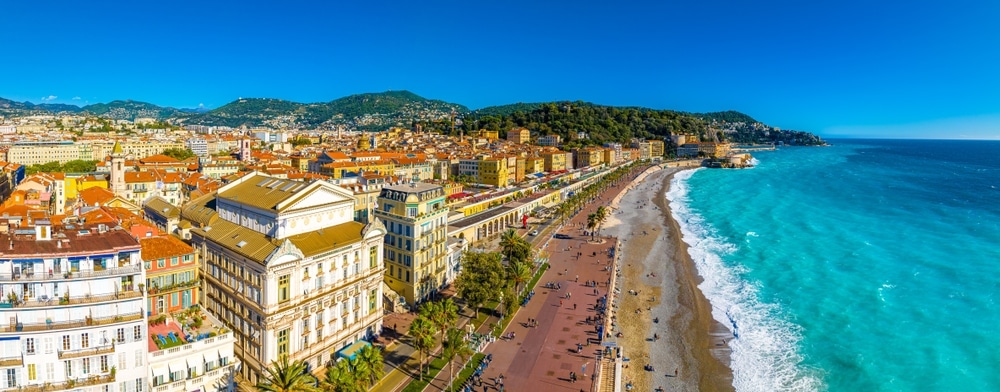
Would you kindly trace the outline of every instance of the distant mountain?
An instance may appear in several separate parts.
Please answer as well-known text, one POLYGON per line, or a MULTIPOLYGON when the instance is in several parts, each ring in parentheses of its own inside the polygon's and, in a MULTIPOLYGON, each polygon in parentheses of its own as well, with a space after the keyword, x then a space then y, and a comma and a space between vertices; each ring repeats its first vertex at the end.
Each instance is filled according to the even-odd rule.
POLYGON ((101 117, 132 121, 136 118, 154 118, 161 120, 183 114, 179 110, 168 107, 162 107, 152 104, 144 102, 129 100, 118 100, 107 103, 101 103, 84 106, 81 110, 101 117))
POLYGON ((467 112, 468 108, 462 105, 427 99, 406 90, 352 95, 324 103, 315 103, 305 104, 276 99, 256 98, 243 98, 202 114, 191 116, 181 121, 186 124, 212 125, 233 127, 246 126, 265 126, 294 128, 344 125, 360 129, 383 129, 390 126, 401 126, 408 127, 413 120, 447 118, 453 110, 459 113, 467 112))

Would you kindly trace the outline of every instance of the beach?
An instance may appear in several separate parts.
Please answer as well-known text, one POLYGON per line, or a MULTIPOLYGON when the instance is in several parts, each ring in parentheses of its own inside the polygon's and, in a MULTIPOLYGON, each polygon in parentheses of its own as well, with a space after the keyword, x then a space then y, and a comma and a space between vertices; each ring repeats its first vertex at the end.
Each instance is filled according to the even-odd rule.
POLYGON ((672 391, 733 391, 732 372, 729 367, 729 351, 725 339, 732 336, 726 327, 712 319, 710 305, 697 286, 701 280, 684 243, 677 223, 671 215, 664 195, 673 176, 681 168, 667 168, 650 172, 636 179, 628 191, 612 201, 613 212, 605 224, 602 234, 621 238, 616 321, 617 327, 613 333, 621 332, 622 336, 613 338, 629 360, 623 371, 623 383, 632 383, 634 391, 651 391, 659 387, 672 391))

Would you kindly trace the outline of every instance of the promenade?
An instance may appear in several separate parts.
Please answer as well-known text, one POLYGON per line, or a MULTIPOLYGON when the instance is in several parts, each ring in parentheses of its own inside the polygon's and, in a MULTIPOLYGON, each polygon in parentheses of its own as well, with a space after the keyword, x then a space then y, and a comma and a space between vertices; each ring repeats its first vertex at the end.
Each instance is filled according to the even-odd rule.
MULTIPOLYGON (((600 350, 595 307, 600 298, 608 294, 608 284, 614 269, 610 250, 618 243, 614 237, 598 237, 593 242, 590 235, 584 235, 587 215, 596 211, 599 206, 607 206, 628 187, 633 177, 625 176, 587 204, 560 226, 558 222, 538 227, 541 235, 525 237, 548 254, 550 267, 539 280, 532 300, 518 311, 504 330, 502 334, 514 333, 514 339, 498 339, 487 347, 484 353, 493 355, 493 361, 482 377, 483 384, 474 390, 499 390, 500 385, 494 381, 503 373, 503 390, 516 391, 543 388, 566 391, 591 391, 600 350), (559 284, 561 289, 545 288, 546 283, 559 284), (551 238, 556 233, 566 235, 568 239, 551 238), (576 372, 577 382, 570 381, 570 372, 576 372), (530 326, 529 319, 535 320, 536 326, 530 326), (592 280, 597 286, 587 286, 592 280)), ((386 376, 373 389, 379 391, 401 391, 415 376, 419 356, 404 336, 397 340, 393 339, 386 352, 386 376)), ((383 323, 387 331, 394 328, 404 335, 415 314, 389 314, 383 323)), ((443 391, 451 383, 447 366, 429 384, 425 391, 443 391)), ((476 332, 486 333, 500 321, 491 316, 476 332)), ((459 327, 463 329, 470 320, 471 311, 460 314, 459 327)), ((461 369, 460 363, 456 362, 456 374, 461 369)), ((448 296, 454 294, 449 290, 441 294, 448 296)), ((518 229, 523 237, 527 231, 518 229)))

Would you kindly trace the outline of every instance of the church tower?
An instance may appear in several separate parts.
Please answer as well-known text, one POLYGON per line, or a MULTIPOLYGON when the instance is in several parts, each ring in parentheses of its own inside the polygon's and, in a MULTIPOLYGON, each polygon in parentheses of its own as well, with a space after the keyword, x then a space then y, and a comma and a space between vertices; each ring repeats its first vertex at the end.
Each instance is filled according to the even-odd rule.
POLYGON ((116 141, 113 147, 111 158, 111 165, 109 185, 110 189, 115 195, 124 197, 126 189, 124 161, 125 161, 125 155, 122 147, 118 141, 116 141))

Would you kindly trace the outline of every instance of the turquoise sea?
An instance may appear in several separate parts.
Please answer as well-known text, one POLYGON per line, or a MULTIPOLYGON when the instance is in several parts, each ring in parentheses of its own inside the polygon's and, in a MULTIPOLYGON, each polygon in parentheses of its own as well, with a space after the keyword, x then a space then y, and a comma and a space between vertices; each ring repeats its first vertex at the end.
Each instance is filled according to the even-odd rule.
POLYGON ((734 381, 737 391, 1000 391, 1000 214, 1000 141, 854 140, 833 140, 831 147, 788 147, 754 154, 759 165, 747 170, 698 169, 677 174, 667 195, 704 282, 699 286, 713 306, 713 317, 735 328, 732 341, 734 381))

